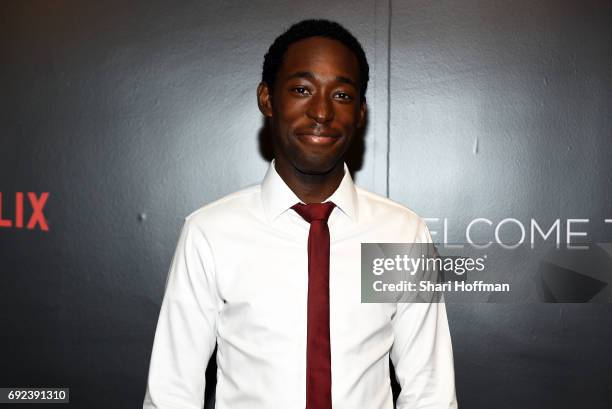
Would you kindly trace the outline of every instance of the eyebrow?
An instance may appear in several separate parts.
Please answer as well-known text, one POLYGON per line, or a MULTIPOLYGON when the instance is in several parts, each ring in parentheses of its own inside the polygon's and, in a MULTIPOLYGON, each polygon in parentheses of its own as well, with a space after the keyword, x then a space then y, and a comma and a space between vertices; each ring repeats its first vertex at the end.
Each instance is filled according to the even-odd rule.
MULTIPOLYGON (((315 79, 315 75, 312 72, 308 71, 299 71, 289 75, 287 79, 298 78, 300 78, 315 79)), ((344 83, 351 85, 357 89, 358 89, 358 87, 356 83, 351 79, 347 77, 341 76, 337 76, 336 75, 335 80, 339 82, 344 83)))

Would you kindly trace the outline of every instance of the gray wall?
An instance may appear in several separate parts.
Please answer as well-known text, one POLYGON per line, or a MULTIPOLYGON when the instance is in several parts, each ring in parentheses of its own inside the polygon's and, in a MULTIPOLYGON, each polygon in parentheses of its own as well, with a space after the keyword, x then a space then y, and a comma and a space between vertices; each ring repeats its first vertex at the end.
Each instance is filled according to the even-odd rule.
MULTIPOLYGON (((50 231, 0 228, 0 344, 0 386, 70 386, 72 406, 82 408, 137 407, 142 401, 150 351, 165 280, 183 217, 203 204, 262 179, 268 153, 255 97, 263 55, 274 37, 293 22, 309 16, 336 19, 352 30, 365 46, 372 69, 367 132, 350 160, 359 184, 409 206, 424 217, 449 218, 451 240, 460 240, 464 225, 476 217, 551 220, 559 218, 612 218, 611 177, 612 7, 608 1, 535 1, 419 1, 263 2, 133 2, 28 1, 6 2, 0 15, 0 186, 4 218, 13 214, 15 192, 50 192, 45 211, 50 231)), ((531 305, 448 305, 455 352, 459 403, 463 408, 541 408, 610 407, 612 322, 610 305, 535 304, 531 305)), ((594 223, 592 237, 610 242, 612 228, 594 223)))
MULTIPOLYGON (((464 241, 465 226, 476 217, 485 217, 497 223, 505 218, 515 218, 528 226, 531 218, 549 226, 556 219, 590 218, 589 233, 594 240, 611 242, 612 228, 602 221, 612 215, 612 134, 610 120, 612 112, 612 4, 608 1, 459 1, 394 1, 392 10, 389 165, 389 195, 425 217, 448 219, 448 241, 464 241)), ((449 317, 454 344, 459 404, 466 408, 596 408, 612 407, 610 364, 612 356, 608 349, 612 341, 611 305, 547 304, 503 305, 448 305, 449 317)), ((442 232, 441 222, 429 227, 442 232)))

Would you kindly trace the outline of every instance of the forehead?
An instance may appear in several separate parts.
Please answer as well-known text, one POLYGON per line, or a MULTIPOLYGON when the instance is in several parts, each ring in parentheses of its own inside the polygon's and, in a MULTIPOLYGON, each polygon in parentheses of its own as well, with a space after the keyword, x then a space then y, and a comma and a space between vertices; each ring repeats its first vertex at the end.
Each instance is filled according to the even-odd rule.
POLYGON ((359 64, 356 56, 349 48, 339 41, 323 37, 311 37, 295 42, 289 46, 283 58, 283 62, 280 68, 278 75, 279 79, 283 79, 288 76, 296 72, 302 71, 311 72, 317 76, 343 76, 352 79, 356 83, 358 82, 359 72, 359 64))

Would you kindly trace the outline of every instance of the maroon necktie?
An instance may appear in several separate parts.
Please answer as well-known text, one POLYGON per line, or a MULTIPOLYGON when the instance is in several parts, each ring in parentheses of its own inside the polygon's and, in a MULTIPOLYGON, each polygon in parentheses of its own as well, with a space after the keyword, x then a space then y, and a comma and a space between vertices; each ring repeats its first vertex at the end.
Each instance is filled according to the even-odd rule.
POLYGON ((335 205, 331 202, 324 203, 313 203, 306 205, 299 203, 292 207, 301 217, 310 223, 308 242, 308 298, 307 321, 307 351, 306 380, 306 409, 331 409, 331 361, 329 315, 329 284, 330 236, 327 221, 335 205))

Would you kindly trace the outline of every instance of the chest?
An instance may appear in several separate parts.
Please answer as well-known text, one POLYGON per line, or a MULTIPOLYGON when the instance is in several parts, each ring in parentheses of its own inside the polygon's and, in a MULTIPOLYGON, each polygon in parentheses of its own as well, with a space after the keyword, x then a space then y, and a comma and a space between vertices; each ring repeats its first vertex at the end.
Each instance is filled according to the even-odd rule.
MULTIPOLYGON (((222 322, 232 327, 240 326, 244 329, 250 328, 252 334, 259 334, 263 337, 290 332, 303 336, 306 329, 308 298, 308 225, 292 229, 290 234, 283 231, 246 231, 224 237, 223 251, 215 251, 216 276, 218 291, 223 301, 222 322)), ((329 273, 330 331, 337 336, 365 337, 387 327, 395 310, 395 304, 361 304, 361 272, 360 259, 361 243, 370 239, 367 233, 352 232, 336 233, 330 228, 332 238, 330 248, 330 269, 329 273)))

